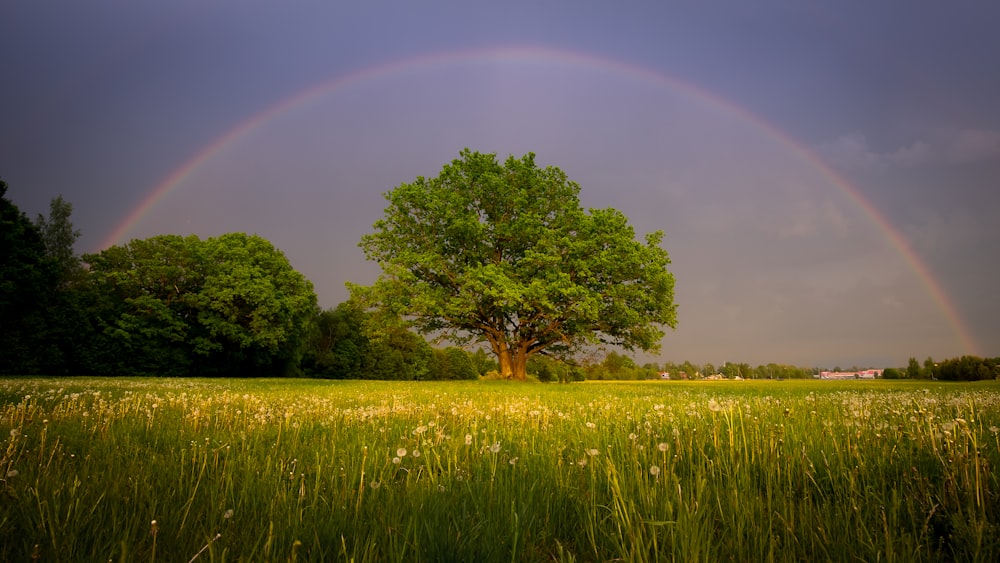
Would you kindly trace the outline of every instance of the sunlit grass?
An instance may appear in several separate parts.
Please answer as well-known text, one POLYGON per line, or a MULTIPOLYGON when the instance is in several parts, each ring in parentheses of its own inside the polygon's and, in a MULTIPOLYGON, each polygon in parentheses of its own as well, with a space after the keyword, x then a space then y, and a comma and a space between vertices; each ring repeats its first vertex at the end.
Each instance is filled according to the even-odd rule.
POLYGON ((290 380, 93 379, 0 379, 0 559, 60 561, 533 561, 1000 560, 1000 488, 996 469, 1000 464, 1000 387, 994 382, 949 385, 911 382, 668 382, 549 385, 490 382, 423 383, 290 380))

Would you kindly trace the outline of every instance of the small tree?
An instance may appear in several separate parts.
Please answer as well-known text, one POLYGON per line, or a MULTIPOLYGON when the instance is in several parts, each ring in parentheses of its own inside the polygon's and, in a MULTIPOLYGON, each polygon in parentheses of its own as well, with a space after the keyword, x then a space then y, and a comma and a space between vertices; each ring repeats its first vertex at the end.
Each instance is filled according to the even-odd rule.
POLYGON ((40 235, 45 247, 46 254, 58 264, 62 284, 66 285, 79 278, 82 274, 82 267, 80 259, 76 254, 74 248, 75 243, 81 234, 79 230, 74 229, 70 217, 72 213, 72 205, 60 195, 50 201, 50 210, 48 218, 39 213, 34 224, 40 235))
POLYGON ((349 285, 352 295, 368 305, 402 316, 421 332, 459 343, 487 342, 505 376, 524 380, 528 358, 536 354, 568 355, 587 345, 606 344, 645 350, 658 350, 663 326, 676 326, 672 274, 666 269, 670 258, 660 246, 662 232, 654 232, 639 243, 626 218, 616 209, 582 210, 578 199, 579 187, 556 167, 538 168, 532 154, 500 164, 494 155, 465 150, 434 179, 419 177, 384 194, 389 204, 371 234, 364 236, 360 244, 369 259, 379 262, 384 273, 372 287, 349 285))

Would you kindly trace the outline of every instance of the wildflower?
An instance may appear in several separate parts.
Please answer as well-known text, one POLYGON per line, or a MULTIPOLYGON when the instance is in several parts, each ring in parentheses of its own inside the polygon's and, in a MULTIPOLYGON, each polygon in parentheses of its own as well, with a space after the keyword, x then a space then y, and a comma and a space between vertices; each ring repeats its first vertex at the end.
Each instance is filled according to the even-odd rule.
POLYGON ((494 453, 498 453, 500 451, 501 447, 499 442, 496 442, 489 448, 490 452, 494 453))
POLYGON ((11 438, 17 438, 20 434, 20 430, 16 428, 12 429, 11 429, 9 433, 11 438))
POLYGON ((392 463, 396 465, 400 464, 401 460, 400 457, 395 457, 392 459, 392 463))
POLYGON ((396 455, 401 458, 407 456, 407 449, 402 447, 397 449, 396 455))
POLYGON ((576 463, 581 467, 585 467, 587 464, 588 463, 586 458, 582 458, 576 463))
POLYGON ((597 456, 600 452, 596 449, 588 449, 584 451, 586 451, 587 455, 592 456, 590 457, 597 456))
POLYGON ((657 465, 654 465, 650 466, 649 471, 652 476, 657 477, 660 473, 660 469, 657 465))
POLYGON ((588 421, 586 424, 585 424, 587 428, 592 429, 596 427, 597 426, 593 423, 588 421))
POLYGON ((416 449, 412 451, 412 456, 416 458, 416 457, 420 457, 421 454, 419 450, 416 449))
POLYGON ((513 466, 515 465, 519 458, 518 457, 514 457, 509 460, 509 464, 513 466))
POLYGON ((628 440, 634 441, 637 439, 637 435, 634 433, 630 433, 628 437, 630 439, 628 440))
POLYGON ((718 412, 722 410, 722 406, 713 398, 711 398, 708 403, 708 407, 710 411, 714 412, 718 412))
POLYGON ((470 445, 472 444, 472 440, 473 438, 471 434, 466 434, 465 439, 465 443, 466 445, 470 445))
POLYGON ((227 509, 224 514, 224 519, 231 519, 234 513, 234 509, 227 509))
POLYGON ((662 452, 666 452, 668 447, 669 446, 665 443, 662 442, 658 444, 657 448, 662 452))
POLYGON ((422 434, 427 431, 428 426, 424 425, 419 425, 413 432, 413 434, 418 435, 422 434))

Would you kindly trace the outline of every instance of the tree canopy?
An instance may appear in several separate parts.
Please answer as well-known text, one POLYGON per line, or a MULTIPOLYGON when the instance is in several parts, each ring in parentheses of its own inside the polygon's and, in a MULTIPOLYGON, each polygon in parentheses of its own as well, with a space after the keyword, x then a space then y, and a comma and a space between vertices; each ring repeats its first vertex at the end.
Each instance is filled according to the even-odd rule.
POLYGON ((202 240, 195 236, 160 235, 84 256, 99 303, 96 309, 107 351, 103 364, 114 365, 119 373, 170 375, 193 373, 212 375, 275 375, 297 371, 318 306, 312 284, 291 267, 285 256, 265 239, 240 233, 232 233, 202 240))
POLYGON ((539 353, 564 356, 590 345, 610 344, 627 349, 657 350, 665 326, 676 326, 676 307, 673 301, 674 276, 666 269, 671 260, 661 246, 662 232, 649 233, 641 243, 623 213, 611 208, 583 210, 579 198, 580 187, 558 168, 536 166, 534 153, 500 163, 494 155, 465 150, 435 178, 419 177, 386 193, 385 215, 374 224, 374 232, 363 237, 360 244, 369 259, 379 262, 384 272, 373 286, 350 286, 353 296, 365 304, 403 317, 419 331, 459 343, 486 342, 495 354, 504 377, 525 378, 527 358, 539 353))

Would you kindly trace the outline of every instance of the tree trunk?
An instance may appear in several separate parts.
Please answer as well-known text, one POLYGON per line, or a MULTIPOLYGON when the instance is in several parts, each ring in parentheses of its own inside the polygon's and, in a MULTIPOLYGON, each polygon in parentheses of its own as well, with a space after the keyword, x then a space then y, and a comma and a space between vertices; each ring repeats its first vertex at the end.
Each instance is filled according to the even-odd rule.
POLYGON ((526 380, 526 366, 527 356, 526 351, 527 345, 519 345, 513 360, 513 378, 522 381, 526 380))
POLYGON ((508 379, 513 377, 513 361, 510 348, 504 345, 497 352, 500 373, 503 377, 508 379))
POLYGON ((499 365, 500 373, 504 378, 521 380, 522 381, 526 379, 527 344, 518 344, 516 348, 511 346, 505 342, 499 342, 495 350, 499 365))

